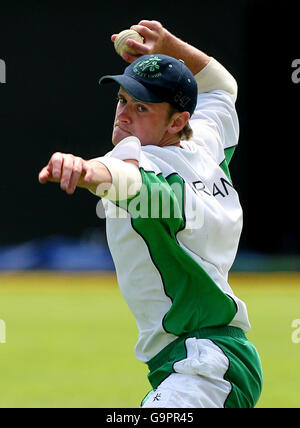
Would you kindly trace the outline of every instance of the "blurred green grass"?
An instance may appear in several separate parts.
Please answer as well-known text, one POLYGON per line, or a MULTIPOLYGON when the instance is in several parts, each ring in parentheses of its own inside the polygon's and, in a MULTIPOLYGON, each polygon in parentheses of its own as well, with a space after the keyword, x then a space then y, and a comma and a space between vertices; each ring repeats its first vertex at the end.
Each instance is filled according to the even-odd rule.
POLYGON ((266 408, 300 408, 300 373, 299 369, 300 355, 300 343, 296 344, 291 340, 293 331, 292 324, 293 320, 300 319, 300 278, 299 274, 278 273, 265 275, 233 275, 231 283, 238 296, 246 302, 252 327, 248 337, 256 346, 260 354, 264 373, 264 382, 263 391, 257 407, 266 408))
MULTIPOLYGON (((137 329, 135 321, 118 289, 115 277, 111 275, 96 275, 80 274, 76 275, 37 273, 33 274, 4 274, 0 276, 0 318, 6 323, 6 344, 0 344, 0 367, 1 375, 0 408, 95 408, 119 408, 138 407, 141 400, 150 388, 147 378, 147 368, 134 357, 134 348, 137 337, 137 329)), ((230 282, 237 295, 247 302, 252 329, 248 336, 255 344, 260 352, 264 373, 264 389, 257 407, 300 407, 300 373, 299 369, 300 345, 292 342, 292 321, 300 318, 300 276, 291 274, 254 275, 231 274, 230 282)))

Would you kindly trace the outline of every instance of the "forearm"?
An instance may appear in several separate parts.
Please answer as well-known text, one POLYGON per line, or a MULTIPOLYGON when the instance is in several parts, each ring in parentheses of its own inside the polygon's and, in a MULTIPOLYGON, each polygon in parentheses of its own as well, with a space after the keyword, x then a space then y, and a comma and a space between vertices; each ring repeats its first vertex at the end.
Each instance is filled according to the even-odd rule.
POLYGON ((212 58, 203 52, 195 47, 183 41, 172 34, 168 30, 164 29, 164 36, 162 47, 163 52, 159 52, 178 59, 182 59, 185 63, 185 64, 192 72, 195 75, 205 68, 212 58))
MULTIPOLYGON (((140 55, 147 54, 163 54, 171 56, 184 61, 186 66, 190 69, 196 78, 198 85, 199 93, 208 92, 215 90, 224 90, 230 93, 236 100, 237 92, 237 85, 235 80, 225 68, 220 63, 197 48, 185 42, 171 33, 157 21, 151 21, 143 20, 137 25, 130 27, 140 33, 144 38, 144 44, 133 41, 128 41, 128 45, 134 48, 140 55)), ((127 55, 128 62, 131 62, 138 57, 127 55)))
POLYGON ((88 161, 70 154, 66 154, 58 152, 53 154, 47 166, 42 169, 39 175, 39 180, 42 185, 48 182, 60 183, 61 189, 65 191, 69 194, 74 194, 76 187, 85 188, 100 197, 105 197, 112 200, 120 200, 127 199, 136 195, 139 191, 142 184, 142 180, 139 168, 140 142, 136 137, 131 136, 122 140, 114 149, 109 156, 95 158, 88 161))
POLYGON ((139 170, 137 161, 129 159, 125 160, 124 161, 113 157, 99 157, 87 161, 91 171, 88 178, 88 183, 86 177, 82 176, 78 182, 78 186, 86 189, 97 196, 106 198, 114 201, 127 199, 136 195, 140 189, 142 182, 141 175, 139 170))
POLYGON ((137 161, 133 159, 122 160, 112 157, 102 157, 91 160, 96 170, 100 164, 100 168, 105 167, 110 177, 110 181, 102 181, 98 183, 98 185, 88 188, 91 192, 100 197, 104 197, 113 201, 129 199, 137 194, 140 190, 142 184, 142 180, 137 161))
POLYGON ((79 187, 85 188, 95 194, 97 194, 97 190, 101 184, 103 191, 108 191, 112 183, 112 176, 108 168, 103 163, 99 162, 98 158, 96 159, 92 159, 86 162, 91 168, 93 172, 90 177, 88 182, 85 181, 85 177, 81 177, 81 178, 78 184, 79 187))
MULTIPOLYGON (((135 50, 139 55, 152 54, 164 54, 178 59, 182 59, 194 75, 203 69, 210 62, 210 57, 206 54, 195 47, 183 41, 170 32, 157 21, 142 20, 136 25, 131 26, 131 28, 141 34, 144 39, 144 43, 140 43, 133 40, 128 40, 127 45, 135 50)), ((122 57, 128 62, 132 62, 139 56, 133 56, 126 53, 122 57)), ((112 41, 115 41, 116 35, 112 35, 112 41)))
POLYGON ((218 61, 191 45, 179 39, 164 29, 165 33, 163 45, 167 47, 167 54, 178 59, 182 59, 195 76, 197 81, 199 93, 208 92, 215 90, 224 90, 230 93, 236 101, 237 95, 237 83, 231 74, 218 61))

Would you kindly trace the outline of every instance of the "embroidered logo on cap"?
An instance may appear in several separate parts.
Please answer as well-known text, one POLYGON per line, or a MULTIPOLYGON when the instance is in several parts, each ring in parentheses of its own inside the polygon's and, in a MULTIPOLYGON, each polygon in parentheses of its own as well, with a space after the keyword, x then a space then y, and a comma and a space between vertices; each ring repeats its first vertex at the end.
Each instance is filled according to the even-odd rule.
POLYGON ((146 60, 141 61, 136 64, 133 68, 134 73, 135 73, 144 78, 157 78, 161 76, 163 74, 159 71, 160 67, 161 66, 157 63, 162 60, 157 56, 153 56, 146 60))

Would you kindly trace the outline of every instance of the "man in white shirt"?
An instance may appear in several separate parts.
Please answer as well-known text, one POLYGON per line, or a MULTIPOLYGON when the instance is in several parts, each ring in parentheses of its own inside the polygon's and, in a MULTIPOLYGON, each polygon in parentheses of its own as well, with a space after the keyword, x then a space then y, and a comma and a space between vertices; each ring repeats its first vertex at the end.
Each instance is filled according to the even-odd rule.
POLYGON ((228 282, 228 273, 235 258, 242 228, 242 211, 237 193, 232 184, 228 166, 238 141, 239 128, 235 105, 237 94, 237 82, 221 64, 201 51, 175 37, 157 22, 144 20, 131 27, 143 36, 144 44, 128 39, 127 44, 138 52, 137 57, 124 53, 122 58, 130 64, 121 75, 105 76, 100 79, 100 85, 115 81, 119 86, 118 99, 112 137, 114 148, 103 157, 87 161, 69 154, 55 153, 38 177, 42 184, 49 181, 60 182, 62 190, 72 195, 77 186, 86 188, 103 199, 106 215, 108 244, 115 264, 118 281, 121 291, 136 319, 139 335, 135 351, 137 357, 148 365, 150 371, 148 377, 153 389, 143 401, 142 407, 230 407, 235 408, 254 407, 261 393, 262 375, 259 357, 255 348, 245 335, 250 329, 246 306, 234 293, 228 282))

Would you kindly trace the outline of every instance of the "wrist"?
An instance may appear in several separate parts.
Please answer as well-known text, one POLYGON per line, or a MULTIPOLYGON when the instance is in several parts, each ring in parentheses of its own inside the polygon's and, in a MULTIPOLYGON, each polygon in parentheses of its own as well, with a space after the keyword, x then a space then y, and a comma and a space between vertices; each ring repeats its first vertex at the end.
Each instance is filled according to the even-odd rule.
POLYGON ((175 58, 180 59, 180 57, 179 53, 181 50, 183 46, 184 42, 171 33, 166 29, 164 27, 163 31, 162 40, 160 46, 160 52, 157 51, 156 53, 161 53, 175 58))
POLYGON ((117 158, 111 157, 101 157, 96 160, 106 168, 110 175, 110 182, 100 182, 96 189, 90 191, 100 197, 104 197, 113 201, 120 200, 125 200, 136 195, 139 191, 142 185, 142 178, 138 167, 135 163, 128 160, 127 161, 123 161, 117 158))
POLYGON ((112 178, 110 172, 106 166, 102 163, 101 163, 96 159, 92 159, 87 162, 91 171, 91 175, 89 177, 88 181, 85 180, 85 176, 80 179, 79 187, 85 188, 93 193, 96 193, 97 187, 101 184, 105 183, 108 190, 112 182, 112 178))

